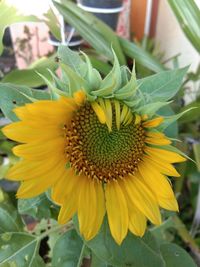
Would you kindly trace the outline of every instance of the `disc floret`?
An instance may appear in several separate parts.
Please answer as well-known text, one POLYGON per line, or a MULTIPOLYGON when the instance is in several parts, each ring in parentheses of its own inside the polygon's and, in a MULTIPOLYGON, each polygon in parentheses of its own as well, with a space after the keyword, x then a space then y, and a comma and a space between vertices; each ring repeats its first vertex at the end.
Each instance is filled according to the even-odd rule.
POLYGON ((67 141, 65 150, 71 165, 78 173, 84 173, 87 177, 105 182, 106 182, 120 178, 122 179, 129 174, 134 174, 137 169, 137 165, 141 158, 144 151, 143 150, 145 137, 145 131, 141 123, 142 122, 136 124, 132 114, 127 106, 122 104, 118 101, 113 102, 108 99, 106 104, 103 99, 99 99, 99 101, 91 104, 87 102, 75 113, 71 121, 70 126, 65 129, 65 132, 67 141), (99 117, 104 116, 104 121, 99 117))

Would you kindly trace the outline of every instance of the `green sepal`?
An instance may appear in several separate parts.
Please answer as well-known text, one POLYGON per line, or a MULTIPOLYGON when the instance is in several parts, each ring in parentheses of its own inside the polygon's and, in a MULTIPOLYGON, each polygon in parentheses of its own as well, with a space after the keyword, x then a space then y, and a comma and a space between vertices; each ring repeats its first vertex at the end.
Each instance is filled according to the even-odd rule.
POLYGON ((96 91, 92 91, 91 94, 92 95, 93 95, 97 97, 113 97, 113 89, 115 85, 115 79, 113 79, 112 82, 112 84, 111 84, 107 87, 100 89, 96 91))
POLYGON ((93 91, 90 93, 93 95, 104 97, 112 97, 114 92, 120 88, 121 84, 121 72, 119 62, 114 50, 111 51, 113 51, 114 61, 113 67, 109 74, 107 75, 101 83, 99 90, 93 91))
POLYGON ((88 56, 83 52, 81 52, 83 55, 85 59, 87 66, 86 70, 87 70, 85 75, 84 77, 88 82, 92 90, 97 90, 100 86, 102 80, 101 77, 100 73, 95 69, 94 69, 88 56))
POLYGON ((48 70, 51 75, 56 88, 58 88, 58 89, 67 93, 68 96, 69 94, 69 90, 67 89, 69 89, 67 84, 65 83, 60 79, 49 69, 48 70))
POLYGON ((83 89, 87 92, 89 91, 89 86, 87 82, 80 76, 75 72, 74 72, 72 68, 69 67, 69 66, 62 63, 60 63, 60 66, 65 75, 65 77, 69 80, 67 81, 66 81, 69 87, 69 95, 72 96, 73 96, 74 93, 80 90, 84 90, 83 89))
POLYGON ((121 87, 125 86, 129 81, 131 77, 131 73, 130 69, 126 66, 122 66, 120 67, 121 73, 121 87))
POLYGON ((135 65, 133 65, 132 74, 131 72, 131 77, 127 84, 121 88, 115 93, 115 97, 120 100, 123 100, 135 95, 137 88, 137 83, 135 71, 135 65))
POLYGON ((135 112, 136 108, 139 104, 141 101, 141 99, 140 98, 136 98, 133 100, 123 101, 126 105, 133 109, 132 111, 135 112))
POLYGON ((175 115, 169 116, 164 117, 164 121, 163 122, 158 128, 160 131, 164 131, 169 125, 176 121, 180 118, 186 113, 195 108, 193 107, 191 108, 190 108, 180 113, 175 115))
POLYGON ((161 108, 171 103, 172 101, 168 102, 160 102, 150 103, 146 105, 142 106, 137 109, 137 112, 142 115, 146 114, 150 117, 154 115, 155 115, 156 112, 161 108))
POLYGON ((60 95, 61 96, 67 96, 67 93, 63 92, 65 91, 62 91, 54 86, 52 82, 53 81, 51 81, 43 75, 38 72, 37 73, 44 81, 47 85, 50 90, 51 90, 53 98, 56 99, 58 99, 60 95))
POLYGON ((97 98, 97 96, 92 95, 86 92, 86 96, 87 100, 91 102, 96 100, 97 98))

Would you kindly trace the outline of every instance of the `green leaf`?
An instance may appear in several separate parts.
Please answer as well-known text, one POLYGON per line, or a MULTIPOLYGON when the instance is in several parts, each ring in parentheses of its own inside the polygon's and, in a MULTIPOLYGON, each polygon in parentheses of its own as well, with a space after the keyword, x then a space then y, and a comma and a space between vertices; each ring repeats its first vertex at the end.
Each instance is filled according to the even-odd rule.
POLYGON ((92 256, 92 260, 91 267, 108 267, 107 263, 101 260, 93 253, 92 256))
POLYGON ((144 115, 144 114, 148 114, 149 117, 153 116, 159 109, 169 104, 171 102, 153 102, 155 103, 150 103, 146 105, 139 107, 137 110, 138 113, 144 115))
POLYGON ((180 118, 180 123, 187 123, 191 122, 196 121, 199 119, 200 113, 200 100, 196 100, 198 101, 195 101, 183 107, 180 111, 183 112, 188 109, 193 108, 195 109, 191 109, 190 112, 186 113, 183 117, 180 118))
POLYGON ((62 45, 58 47, 57 55, 58 55, 59 60, 61 60, 61 62, 67 65, 75 72, 79 75, 83 77, 86 72, 86 64, 81 58, 78 53, 73 51, 66 46, 62 46, 62 45))
POLYGON ((47 197, 45 193, 36 197, 27 199, 19 199, 18 202, 18 210, 20 214, 25 215, 29 215, 33 217, 38 219, 47 218, 47 219, 52 217, 52 216, 55 212, 57 215, 57 208, 47 197))
POLYGON ((200 143, 193 143, 193 147, 194 155, 198 171, 200 172, 200 143))
POLYGON ((25 86, 17 86, 12 84, 0 83, 0 107, 2 111, 6 117, 13 121, 17 121, 18 120, 16 116, 13 111, 13 109, 19 106, 21 106, 27 103, 31 103, 34 99, 51 99, 51 95, 47 91, 31 89, 25 86))
POLYGON ((121 82, 121 71, 120 67, 119 62, 116 55, 113 50, 114 60, 114 64, 112 69, 109 73, 104 79, 101 83, 100 88, 97 90, 92 91, 91 94, 95 96, 112 96, 114 92, 118 90, 120 88, 121 82))
MULTIPOLYGON (((120 247, 113 239, 110 232, 108 224, 106 218, 103 224, 99 233, 95 238, 90 241, 85 241, 87 245, 97 257, 108 264, 112 265, 116 267, 122 267, 126 266, 133 267, 153 267, 157 266, 161 267, 165 267, 164 262, 160 254, 159 249, 156 242, 154 238, 150 232, 146 232, 143 238, 137 237, 130 233, 129 232, 127 236, 120 247)), ((78 228, 78 221, 76 216, 73 221, 78 228)))
POLYGON ((67 267, 77 267, 79 255, 81 254, 83 243, 79 236, 77 234, 75 230, 72 230, 68 232, 60 236, 60 237, 55 244, 53 251, 52 258, 52 266, 67 267))
POLYGON ((38 254, 39 246, 39 239, 32 235, 24 233, 7 232, 0 235, 0 266, 5 267, 37 267, 41 267, 45 266, 45 265, 41 258, 38 254))
POLYGON ((91 46, 92 46, 101 54, 106 56, 112 60, 113 56, 111 50, 111 44, 118 58, 121 65, 125 65, 126 63, 125 57, 123 53, 117 36, 111 28, 91 14, 86 12, 81 9, 76 5, 70 1, 62 1, 62 5, 55 1, 53 1, 54 5, 63 16, 66 21, 76 29, 85 40, 89 42, 91 46))
MULTIPOLYGON (((166 129, 163 129, 165 134, 167 134, 165 135, 171 138, 178 138, 178 125, 177 121, 175 121, 166 127, 163 127, 166 129)), ((158 114, 159 115, 163 117, 169 117, 170 119, 171 115, 173 117, 175 113, 174 112, 172 108, 170 107, 172 106, 167 105, 165 106, 164 106, 157 112, 158 114)))
POLYGON ((155 227, 151 228, 151 232, 159 243, 162 244, 162 243, 166 243, 166 235, 167 237, 166 233, 168 229, 175 228, 175 225, 173 220, 172 217, 169 217, 167 220, 163 221, 161 225, 157 226, 153 226, 155 227))
POLYGON ((39 20, 34 16, 25 16, 19 13, 17 9, 12 5, 12 6, 7 4, 6 1, 7 0, 1 0, 0 3, 0 22, 1 20, 0 27, 0 55, 2 54, 3 50, 3 43, 2 41, 5 29, 9 26, 15 23, 28 21, 31 22, 36 22, 39 20))
POLYGON ((143 49, 144 48, 138 46, 132 42, 129 41, 125 39, 119 37, 120 43, 125 54, 129 57, 135 60, 135 62, 140 64, 145 67, 155 72, 159 72, 165 70, 165 67, 154 57, 149 53, 143 49))
POLYGON ((49 28, 51 32, 56 38, 56 39, 61 41, 60 24, 58 20, 58 18, 54 13, 52 9, 51 8, 46 12, 48 13, 43 14, 43 15, 45 19, 43 20, 49 28))
POLYGON ((10 166, 9 162, 8 164, 1 164, 0 167, 0 179, 3 179, 5 176, 10 167, 10 166))
POLYGON ((4 203, 0 203, 0 233, 9 232, 13 231, 18 232, 22 230, 23 228, 22 220, 14 206, 11 203, 7 202, 2 202, 4 203))
POLYGON ((6 75, 4 77, 1 81, 1 82, 6 83, 13 83, 16 85, 20 85, 32 87, 38 87, 45 84, 45 83, 41 76, 38 75, 38 72, 46 78, 50 80, 51 76, 48 70, 49 69, 54 71, 57 67, 57 63, 54 62, 52 58, 48 58, 44 57, 36 61, 26 69, 20 70, 17 69, 10 72, 6 75))
POLYGON ((168 1, 183 31, 189 40, 199 53, 200 51, 200 29, 199 31, 200 25, 200 11, 194 0, 189 0, 191 1, 185 0, 180 1, 172 0, 168 0, 168 1))
POLYGON ((167 71, 163 71, 157 74, 153 75, 152 75, 143 79, 138 80, 138 85, 140 89, 140 90, 146 97, 149 102, 164 101, 166 101, 172 98, 178 91, 181 85, 182 81, 183 78, 187 71, 188 67, 185 67, 185 68, 167 71))
POLYGON ((186 110, 180 113, 170 116, 164 117, 164 121, 163 122, 159 127, 160 130, 163 131, 169 126, 173 123, 175 122, 185 114, 185 113, 190 112, 190 110, 194 109, 194 107, 191 108, 186 110))
POLYGON ((161 252, 166 264, 166 267, 197 267, 193 260, 187 252, 176 244, 172 244, 168 243, 170 244, 165 244, 161 245, 160 250, 161 248, 161 252))

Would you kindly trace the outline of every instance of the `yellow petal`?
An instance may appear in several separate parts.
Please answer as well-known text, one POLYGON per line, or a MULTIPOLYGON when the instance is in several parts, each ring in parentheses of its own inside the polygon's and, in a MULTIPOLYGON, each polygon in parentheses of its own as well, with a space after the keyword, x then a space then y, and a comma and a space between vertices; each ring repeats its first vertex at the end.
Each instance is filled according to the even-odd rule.
POLYGON ((42 175, 38 177, 36 175, 35 179, 30 179, 22 182, 21 186, 20 187, 17 192, 17 197, 20 198, 30 198, 38 195, 44 192, 49 188, 53 186, 52 185, 62 177, 64 170, 62 162, 61 162, 53 169, 48 171, 46 174, 42 174, 42 175))
POLYGON ((77 187, 73 194, 67 196, 64 201, 59 212, 58 221, 59 224, 64 224, 66 223, 73 217, 77 210, 78 195, 79 191, 78 190, 79 188, 77 187))
POLYGON ((93 236, 95 236, 98 232, 102 224, 104 216, 106 211, 105 206, 105 200, 104 193, 102 185, 103 184, 96 181, 95 182, 94 184, 95 188, 96 195, 97 201, 97 206, 96 213, 95 222, 93 226, 93 236))
POLYGON ((147 131, 146 134, 148 137, 155 138, 165 138, 166 137, 165 134, 164 134, 160 132, 155 132, 147 131))
POLYGON ((160 125, 163 121, 163 117, 157 117, 157 118, 147 121, 146 120, 143 124, 143 127, 148 128, 156 127, 160 125))
POLYGON ((146 121, 148 119, 148 115, 146 114, 145 114, 140 117, 142 117, 142 121, 146 121))
POLYGON ((16 122, 6 126, 2 129, 2 132, 10 139, 23 143, 47 139, 47 140, 52 139, 63 136, 63 132, 62 129, 51 128, 47 129, 44 130, 41 126, 41 128, 36 128, 28 126, 25 122, 21 121, 20 122, 16 122))
POLYGON ((163 175, 156 170, 151 164, 143 162, 141 162, 138 166, 139 172, 141 176, 140 179, 142 179, 144 182, 153 193, 155 195, 159 205, 163 208, 172 210, 177 211, 178 209, 178 205, 176 200, 172 189, 170 184, 164 175, 163 175))
POLYGON ((126 116, 129 110, 128 106, 127 105, 123 105, 123 106, 120 118, 120 122, 123 123, 126 116))
POLYGON ((18 156, 27 159, 38 160, 42 160, 48 158, 50 154, 55 156, 55 155, 59 156, 63 155, 64 157, 65 151, 64 152, 66 140, 62 137, 60 137, 49 141, 48 140, 45 142, 33 142, 26 144, 19 145, 14 147, 13 149, 13 153, 18 156))
POLYGON ((136 208, 132 206, 132 207, 129 208, 129 229, 134 235, 142 237, 144 234, 145 233, 147 220, 145 216, 136 208))
POLYGON ((151 156, 153 156, 155 158, 166 161, 171 163, 182 162, 186 161, 186 159, 177 153, 167 150, 157 148, 149 147, 145 147, 145 152, 151 156))
MULTIPOLYGON (((56 182, 53 186, 52 189, 52 198, 56 203, 60 205, 61 204, 64 202, 67 195, 71 195, 74 194, 75 191, 79 184, 80 180, 82 177, 78 175, 76 175, 74 170, 70 168, 69 169, 65 169, 65 171, 62 177, 58 180, 56 182), (64 187, 64 191, 63 189, 64 187)), ((78 200, 78 197, 77 198, 78 200)))
POLYGON ((118 183, 119 182, 113 181, 109 183, 107 183, 105 190, 106 203, 106 207, 108 218, 109 225, 110 227, 111 233, 115 241, 120 245, 123 240, 127 234, 128 228, 129 219, 128 218, 128 210, 126 200, 124 196, 124 194, 118 183))
POLYGON ((140 116, 137 114, 135 114, 135 125, 139 124, 141 121, 141 116, 140 116))
POLYGON ((133 204, 129 196, 130 195, 126 193, 126 189, 124 188, 123 181, 120 181, 119 183, 122 189, 124 189, 124 195, 126 199, 127 203, 129 218, 129 230, 134 234, 141 237, 144 235, 146 227, 146 223, 147 219, 146 218, 133 204))
POLYGON ((125 118, 123 123, 124 123, 125 126, 131 123, 133 119, 133 115, 130 109, 129 110, 125 118))
POLYGON ((77 105, 69 103, 67 104, 66 105, 64 101, 57 100, 59 101, 39 101, 31 104, 27 104, 26 107, 28 111, 33 117, 34 118, 43 119, 44 121, 47 117, 48 119, 60 121, 61 119, 62 121, 66 118, 64 117, 68 117, 68 114, 76 110, 77 109, 77 105))
POLYGON ((81 90, 75 93, 74 94, 73 96, 75 101, 78 105, 82 105, 85 101, 86 100, 86 96, 84 91, 81 90))
POLYGON ((129 125, 133 120, 133 114, 131 113, 130 117, 128 119, 125 124, 125 126, 129 125))
POLYGON ((116 124, 118 131, 120 128, 120 105, 119 101, 115 100, 114 99, 115 110, 116 124))
POLYGON ((78 216, 80 233, 83 235, 86 240, 90 240, 92 235, 92 227, 95 223, 94 219, 97 206, 96 199, 94 184, 94 181, 91 180, 85 177, 80 181, 79 185, 80 193, 79 191, 78 210, 78 216))
POLYGON ((161 217, 156 198, 155 197, 145 184, 141 180, 134 176, 129 176, 131 177, 126 177, 126 178, 123 183, 124 191, 126 191, 132 204, 151 221, 155 224, 160 224, 161 222, 161 217))
POLYGON ((66 120, 71 119, 72 114, 77 108, 77 106, 75 102, 72 98, 61 97, 60 99, 56 101, 48 100, 41 100, 33 103, 27 104, 24 106, 15 108, 14 111, 16 114, 21 120, 25 120, 28 124, 32 125, 33 124, 37 125, 37 122, 46 125, 54 123, 59 124, 63 122, 65 124, 66 120))
POLYGON ((152 165, 153 165, 155 169, 156 169, 160 172, 164 174, 169 176, 180 177, 180 175, 174 167, 168 162, 162 160, 156 159, 158 158, 151 157, 147 155, 148 156, 144 156, 143 159, 146 163, 148 162, 152 165))
POLYGON ((54 157, 54 155, 47 160, 43 159, 42 161, 37 161, 23 160, 17 163, 9 169, 9 170, 6 175, 6 178, 12 180, 28 180, 43 176, 43 175, 47 175, 51 173, 53 169, 54 170, 57 169, 58 165, 62 167, 63 170, 65 167, 65 159, 61 157, 54 157))
POLYGON ((163 145, 167 145, 171 144, 171 141, 169 139, 165 138, 154 138, 146 137, 145 140, 146 143, 154 145, 158 145, 162 146, 163 145))
POLYGON ((92 107, 98 118, 100 122, 100 123, 105 124, 106 122, 106 116, 104 111, 100 105, 95 101, 91 103, 92 107))
POLYGON ((112 128, 112 108, 111 101, 109 99, 105 99, 106 116, 106 123, 110 132, 111 132, 112 128))

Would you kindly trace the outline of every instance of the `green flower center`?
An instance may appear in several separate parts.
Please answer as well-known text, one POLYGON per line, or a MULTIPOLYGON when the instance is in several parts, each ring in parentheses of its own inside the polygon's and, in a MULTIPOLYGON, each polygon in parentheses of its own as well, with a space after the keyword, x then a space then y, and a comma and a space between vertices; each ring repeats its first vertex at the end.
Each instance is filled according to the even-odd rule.
POLYGON ((112 103, 112 131, 109 131, 107 125, 100 122, 90 103, 87 103, 77 111, 72 119, 70 127, 67 127, 66 132, 67 143, 66 146, 66 153, 69 159, 71 166, 79 173, 84 173, 87 177, 96 178, 102 181, 106 182, 111 179, 122 178, 130 173, 133 174, 137 169, 137 165, 141 158, 143 152, 145 132, 141 124, 135 125, 133 121, 127 125, 121 125, 119 131, 116 125, 115 110, 112 103))

